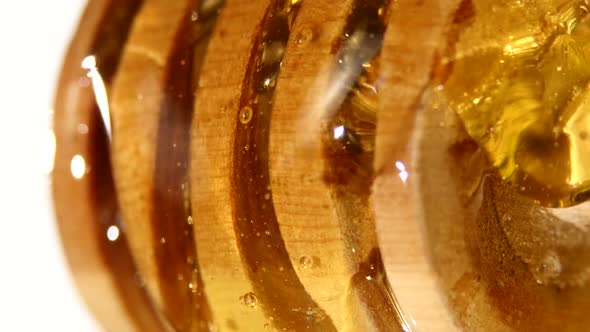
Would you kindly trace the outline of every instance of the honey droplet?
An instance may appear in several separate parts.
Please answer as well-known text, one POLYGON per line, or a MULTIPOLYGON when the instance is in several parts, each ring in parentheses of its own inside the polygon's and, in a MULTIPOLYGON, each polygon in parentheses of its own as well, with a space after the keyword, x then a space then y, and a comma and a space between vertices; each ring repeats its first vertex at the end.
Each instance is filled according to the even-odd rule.
POLYGON ((552 252, 548 252, 534 269, 531 271, 536 279, 537 283, 542 284, 546 284, 555 279, 558 278, 561 273, 562 269, 561 262, 559 258, 556 253, 552 252))
POLYGON ((300 47, 304 46, 310 42, 313 38, 313 32, 311 28, 307 27, 306 27, 301 30, 297 36, 297 45, 300 47))
POLYGON ((82 134, 80 135, 84 135, 88 134, 89 130, 88 125, 82 123, 78 125, 78 133, 82 134))
POLYGON ((250 106, 246 106, 242 108, 239 113, 239 119, 242 124, 248 124, 251 120, 253 116, 253 111, 251 107, 250 106))
POLYGON ((253 309, 257 308, 258 304, 258 300, 254 293, 250 292, 245 294, 239 298, 240 303, 248 307, 253 309))

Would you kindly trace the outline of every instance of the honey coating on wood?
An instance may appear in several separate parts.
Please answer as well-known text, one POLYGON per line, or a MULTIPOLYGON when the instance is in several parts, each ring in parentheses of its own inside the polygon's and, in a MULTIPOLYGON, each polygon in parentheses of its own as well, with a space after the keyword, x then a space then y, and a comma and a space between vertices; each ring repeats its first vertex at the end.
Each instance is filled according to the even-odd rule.
POLYGON ((387 10, 387 2, 374 1, 370 4, 360 1, 341 4, 332 10, 329 4, 304 2, 296 23, 296 39, 292 40, 286 54, 285 67, 279 80, 271 130, 271 170, 273 201, 285 243, 299 277, 310 294, 332 319, 338 331, 375 330, 387 330, 399 328, 391 298, 386 286, 378 251, 375 247, 369 195, 372 176, 371 152, 374 139, 376 92, 372 84, 379 70, 369 64, 379 51, 384 25, 378 17, 387 10), (315 11, 344 22, 341 26, 330 24, 315 26, 311 16, 315 11), (355 137, 357 133, 363 136, 363 148, 355 137), (309 114, 319 116, 310 121, 309 114))
MULTIPOLYGON (((199 1, 185 2, 191 11, 172 8, 171 22, 178 23, 178 13, 183 12, 181 23, 177 24, 173 36, 174 47, 158 49, 154 48, 154 36, 139 36, 141 31, 150 31, 157 25, 151 16, 162 3, 154 0, 144 7, 143 15, 135 23, 133 42, 128 44, 122 60, 125 64, 115 88, 110 87, 111 75, 105 76, 108 84, 105 89, 114 94, 112 119, 115 124, 113 135, 115 145, 110 148, 116 153, 119 190, 123 194, 127 220, 116 229, 133 234, 136 260, 141 261, 143 273, 134 273, 133 283, 148 288, 157 299, 159 311, 153 317, 166 316, 175 330, 207 330, 217 328, 239 329, 251 323, 231 318, 213 323, 204 291, 206 282, 201 278, 197 266, 201 258, 194 253, 192 226, 201 222, 201 216, 193 215, 187 198, 190 194, 187 167, 188 128, 192 116, 190 106, 202 56, 193 54, 193 46, 204 52, 208 38, 200 38, 201 29, 206 33, 212 22, 207 23, 207 13, 192 9, 199 1), (139 152, 128 159, 146 166, 141 171, 122 164, 128 148, 139 152), (145 152, 145 146, 155 141, 154 165, 150 164, 151 152, 145 152), (139 179, 136 186, 128 186, 135 179, 121 175, 136 171, 139 179), (127 84, 140 77, 140 71, 144 71, 146 81, 136 80, 139 86, 127 84), (140 116, 137 112, 139 105, 149 105, 140 116), (192 25, 195 21, 198 30, 194 39, 192 25), (140 220, 149 220, 152 224, 136 225, 140 220), (145 179, 153 169, 153 182, 145 179), (146 127, 136 127, 141 121, 146 127)), ((267 102, 269 106, 239 106, 237 127, 256 124, 261 121, 260 111, 265 109, 269 112, 288 34, 284 34, 283 25, 292 26, 299 5, 298 1, 272 2, 263 22, 260 40, 261 48, 255 43, 250 70, 246 74, 244 99, 251 100, 254 105, 267 102)), ((254 290, 235 298, 237 302, 249 309, 266 310, 269 323, 265 327, 273 325, 283 330, 297 330, 301 328, 335 330, 330 317, 306 295, 304 287, 284 299, 279 296, 288 292, 288 266, 275 265, 279 251, 271 251, 266 265, 278 275, 275 292, 268 288, 273 283, 255 279, 260 276, 267 279, 271 274, 250 275, 254 290), (297 300, 308 301, 300 305, 292 302, 297 300)), ((351 291, 343 295, 343 305, 356 308, 350 311, 359 315, 345 318, 364 320, 370 315, 372 322, 368 325, 379 330, 388 330, 395 324, 390 297, 384 279, 378 251, 372 242, 366 243, 355 238, 351 248, 358 248, 358 266, 351 275, 350 284, 351 291), (371 311, 363 313, 370 301, 371 311)), ((367 97, 359 84, 351 99, 354 106, 352 112, 359 112, 366 123, 374 122, 371 97, 367 97)), ((261 251, 248 250, 252 243, 242 243, 245 269, 257 269, 261 251)), ((275 235, 271 242, 280 247, 281 236, 278 228, 268 225, 263 232, 265 236, 275 235)), ((301 268, 321 267, 322 263, 314 257, 299 258, 301 268)), ((236 228, 236 237, 258 237, 257 228, 236 228)), ((296 36, 298 44, 304 44, 314 37, 305 31, 296 36)), ((258 198, 272 207, 271 194, 269 190, 258 198)), ((264 150, 264 138, 252 145, 252 151, 264 150)), ((88 159, 97 158, 106 163, 111 157, 107 154, 97 154, 88 159)), ((111 232, 109 236, 123 244, 123 234, 111 232)), ((372 139, 368 125, 366 142, 368 150, 372 139)), ((367 70, 375 80, 376 70, 365 64, 367 70)), ((297 284, 299 278, 291 272, 292 284, 297 284)), ((345 232, 348 238, 358 232, 354 229, 345 232)), ((289 265, 288 253, 284 253, 282 261, 289 265)), ((100 175, 101 181, 111 179, 111 175, 100 175)), ((262 158, 253 160, 265 165, 264 152, 262 158)), ((349 330, 364 324, 350 323, 349 330)), ((109 198, 116 202, 118 197, 113 193, 109 198)), ((352 126, 356 129, 357 122, 353 119, 352 126)), ((369 183, 363 190, 367 195, 369 183)), ((123 277, 118 271, 114 277, 123 277)), ((109 146, 106 141, 101 147, 109 146)), ((361 205, 369 202, 361 200, 361 205)))
POLYGON ((132 253, 138 267, 142 282, 149 291, 159 309, 176 329, 185 327, 184 312, 169 312, 167 297, 175 295, 164 294, 160 286, 160 265, 156 257, 158 247, 164 245, 160 239, 154 239, 156 231, 152 224, 153 212, 154 187, 153 178, 155 169, 159 114, 162 100, 166 92, 164 80, 168 54, 173 51, 172 40, 176 35, 176 31, 184 18, 186 10, 191 6, 188 1, 177 2, 174 6, 168 6, 168 2, 153 0, 144 3, 134 23, 120 60, 121 64, 109 94, 110 112, 113 125, 113 138, 111 146, 115 182, 124 223, 127 232, 132 253), (155 19, 164 11, 166 19, 162 21, 155 19), (131 161, 142 167, 129 167, 131 161), (171 25, 172 29, 161 29, 166 25, 171 25))
POLYGON ((270 184, 269 161, 268 157, 270 120, 276 82, 280 73, 284 52, 290 33, 291 27, 297 15, 300 3, 278 0, 271 3, 261 23, 261 29, 252 46, 252 53, 246 74, 238 109, 240 110, 236 124, 233 157, 233 202, 234 228, 244 267, 253 283, 253 293, 256 297, 260 307, 271 320, 271 324, 278 330, 294 330, 303 328, 315 331, 336 331, 332 321, 308 294, 294 271, 279 230, 271 198, 272 193, 270 184))
POLYGON ((346 232, 342 231, 335 205, 331 197, 330 185, 324 181, 325 158, 322 151, 323 147, 322 135, 329 135, 330 130, 324 130, 321 119, 309 120, 309 126, 301 123, 306 121, 309 114, 320 114, 326 110, 316 105, 317 97, 322 103, 330 80, 325 77, 325 72, 333 69, 337 59, 334 43, 341 40, 347 17, 351 16, 353 1, 335 3, 323 1, 303 1, 294 26, 292 36, 288 44, 276 91, 270 130, 270 169, 272 200, 284 243, 295 271, 308 293, 332 320, 338 331, 362 330, 368 321, 358 297, 352 290, 351 276, 357 272, 358 262, 362 257, 352 254, 352 248, 346 244, 346 232), (324 17, 322 23, 317 22, 317 17, 324 17))
POLYGON ((159 266, 159 283, 166 302, 166 310, 179 316, 176 328, 179 331, 209 331, 213 326, 213 319, 198 264, 198 256, 194 242, 192 211, 189 199, 190 185, 188 169, 191 120, 193 116, 194 95, 204 56, 217 15, 216 11, 222 5, 222 1, 213 1, 206 9, 203 1, 193 1, 186 12, 175 41, 175 48, 169 57, 164 80, 167 91, 162 100, 159 118, 154 179, 153 212, 152 221, 154 243, 160 243, 155 250, 155 259, 159 266))
POLYGON ((324 180, 331 189, 331 196, 345 242, 345 248, 350 251, 351 261, 360 265, 359 269, 352 277, 349 297, 353 299, 349 305, 353 309, 357 300, 357 310, 362 313, 357 319, 366 321, 365 329, 380 331, 387 331, 401 326, 401 320, 384 274, 375 233, 371 195, 370 191, 373 179, 373 158, 378 105, 379 99, 379 56, 386 27, 387 16, 390 6, 390 1, 361 1, 354 3, 342 35, 335 45, 336 62, 328 84, 342 85, 343 99, 340 104, 330 105, 324 112, 324 133, 323 138, 325 163, 324 180))
MULTIPOLYGON (((319 149, 309 161, 309 177, 302 176, 297 183, 282 182, 292 170, 281 156, 293 157, 286 142, 300 113, 275 113, 302 107, 293 77, 281 77, 283 64, 318 73, 306 60, 327 27, 296 24, 302 2, 279 0, 256 4, 233 0, 221 27, 215 27, 213 51, 209 50, 209 32, 215 23, 218 1, 188 1, 178 17, 164 16, 175 24, 174 31, 152 29, 157 15, 142 17, 135 23, 145 33, 128 45, 114 103, 115 153, 137 150, 138 154, 118 154, 119 193, 113 188, 107 139, 93 101, 82 106, 90 135, 82 149, 89 171, 79 183, 90 188, 88 215, 110 221, 95 228, 101 235, 96 242, 117 283, 117 291, 138 328, 147 322, 158 331, 169 328, 157 320, 164 314, 178 331, 249 330, 386 331, 404 329, 452 330, 451 326, 472 330, 583 330, 589 323, 586 313, 590 274, 588 179, 588 52, 590 33, 587 1, 529 0, 496 2, 483 0, 443 1, 352 1, 342 35, 331 46, 331 66, 327 82, 343 85, 308 134, 319 149), (132 219, 128 222, 152 221, 126 228, 118 222, 118 194, 132 219), (135 256, 145 273, 137 275, 125 241, 126 234, 135 238, 135 256), (170 33, 161 50, 146 32, 170 33), (103 236, 114 226, 124 231, 114 242, 103 236), (310 209, 319 220, 299 218, 307 213, 293 210, 310 209), (146 288, 157 302, 159 311, 153 310, 146 288), (319 190, 304 189, 317 179, 319 190), (302 193, 321 193, 316 197, 297 197, 302 193), (199 78, 201 62, 205 63, 203 79, 199 78), (298 219, 310 221, 306 224, 289 224, 298 219), (290 105, 285 94, 296 95, 290 105), (230 26, 236 17, 240 27, 230 26)), ((109 92, 124 39, 113 38, 93 51, 109 92)), ((68 221, 63 193, 70 154, 57 163, 56 190, 58 217, 68 221)), ((327 5, 315 3, 306 14, 311 17, 327 5)), ((166 3, 150 0, 151 8, 173 8, 166 3)))
POLYGON ((195 232, 195 243, 199 256, 199 264, 204 283, 204 287, 213 313, 216 328, 223 331, 261 331, 272 326, 273 317, 266 315, 262 308, 262 300, 256 292, 237 243, 237 236, 242 235, 235 231, 233 211, 232 185, 234 141, 236 126, 253 120, 251 111, 240 112, 239 99, 252 53, 252 41, 259 37, 260 25, 271 1, 250 2, 239 0, 228 0, 222 10, 207 52, 197 92, 191 142, 191 175, 191 195, 195 232), (239 114, 249 114, 246 118, 239 114))
POLYGON ((193 100, 193 81, 199 77, 198 63, 203 54, 194 54, 195 48, 204 48, 198 42, 207 43, 206 35, 212 22, 194 21, 191 14, 200 13, 201 1, 188 0, 171 3, 167 1, 150 0, 145 2, 134 23, 129 39, 121 56, 121 66, 113 84, 110 105, 113 127, 112 153, 116 188, 118 193, 125 227, 136 263, 142 280, 156 303, 159 311, 177 331, 207 331, 212 324, 207 301, 201 290, 203 286, 196 263, 196 256, 191 227, 187 221, 190 214, 187 183, 188 141, 193 100))

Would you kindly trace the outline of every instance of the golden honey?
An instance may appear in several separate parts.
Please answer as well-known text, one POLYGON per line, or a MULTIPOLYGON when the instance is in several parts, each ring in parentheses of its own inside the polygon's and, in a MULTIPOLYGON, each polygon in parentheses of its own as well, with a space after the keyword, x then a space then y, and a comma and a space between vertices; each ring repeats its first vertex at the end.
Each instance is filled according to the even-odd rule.
POLYGON ((452 69, 450 76, 441 83, 441 97, 459 117, 467 133, 475 140, 504 179, 514 185, 523 193, 545 206, 558 207, 575 205, 587 199, 590 182, 590 141, 587 134, 590 129, 590 106, 588 100, 590 89, 590 67, 589 63, 590 31, 589 9, 587 1, 522 1, 516 2, 474 1, 477 12, 489 12, 493 15, 474 15, 465 20, 459 37, 454 47, 455 53, 441 61, 452 69))

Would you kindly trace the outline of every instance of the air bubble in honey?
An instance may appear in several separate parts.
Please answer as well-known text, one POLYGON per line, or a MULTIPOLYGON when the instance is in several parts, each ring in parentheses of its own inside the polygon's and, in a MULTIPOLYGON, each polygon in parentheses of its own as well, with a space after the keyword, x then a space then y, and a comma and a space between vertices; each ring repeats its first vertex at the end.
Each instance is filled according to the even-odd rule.
POLYGON ((242 124, 248 124, 251 120, 253 116, 253 111, 251 107, 250 106, 246 106, 242 108, 239 113, 239 119, 242 124))
POLYGON ((310 27, 305 27, 298 33, 297 38, 297 45, 301 47, 304 46, 310 42, 313 38, 313 31, 310 27))
POLYGON ((545 284, 558 277, 561 273, 562 268, 560 260, 556 253, 552 252, 548 252, 538 265, 532 270, 533 275, 539 284, 545 284))
POLYGON ((240 303, 243 304, 243 305, 253 309, 257 308, 258 304, 258 300, 255 294, 251 292, 245 294, 239 298, 240 303))

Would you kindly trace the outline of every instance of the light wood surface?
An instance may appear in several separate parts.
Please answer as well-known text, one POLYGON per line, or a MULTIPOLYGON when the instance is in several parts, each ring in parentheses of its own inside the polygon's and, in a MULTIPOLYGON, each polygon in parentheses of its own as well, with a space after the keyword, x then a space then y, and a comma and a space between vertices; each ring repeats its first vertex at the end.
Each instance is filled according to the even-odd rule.
POLYGON ((373 187, 378 239, 388 277, 396 297, 407 316, 407 321, 412 324, 414 320, 421 331, 452 331, 454 324, 442 298, 437 296, 439 287, 436 275, 426 254, 428 250, 427 240, 423 235, 424 226, 420 222, 423 212, 418 191, 419 168, 415 159, 416 146, 412 139, 415 134, 417 114, 423 106, 423 93, 429 87, 432 70, 437 50, 442 47, 441 43, 447 26, 457 5, 457 1, 426 0, 421 2, 398 1, 392 11, 382 53, 382 76, 384 83, 381 91, 377 130, 375 161, 377 176, 373 187), (401 170, 396 166, 398 162, 402 163, 409 174, 407 182, 400 178, 401 170))
POLYGON ((221 13, 211 41, 197 92, 195 106, 195 117, 193 121, 191 173, 200 175, 191 177, 195 236, 201 272, 214 316, 221 329, 227 330, 229 325, 244 331, 263 331, 265 324, 270 324, 260 310, 241 303, 239 298, 253 291, 253 286, 243 266, 234 229, 231 201, 231 157, 233 149, 233 138, 239 110, 238 106, 243 80, 252 50, 252 44, 270 1, 249 1, 231 0, 226 2, 224 9, 221 13))
POLYGON ((334 111, 327 112, 326 93, 334 89, 334 74, 338 68, 333 48, 343 37, 348 17, 353 9, 353 1, 344 1, 336 4, 329 1, 304 2, 293 29, 293 36, 288 45, 274 101, 270 138, 270 167, 272 182, 272 199, 283 239, 298 276, 308 292, 333 320, 338 331, 380 330, 379 324, 384 324, 394 331, 396 323, 391 304, 379 304, 381 289, 363 275, 358 279, 354 276, 361 273, 358 266, 369 260, 371 250, 377 247, 370 204, 359 194, 338 192, 338 186, 325 181, 327 169, 342 165, 330 165, 325 155, 325 135, 332 135, 332 128, 325 127, 334 111), (346 202, 342 202, 347 196, 351 197, 346 202), (318 22, 318 17, 322 17, 322 23, 318 22))

